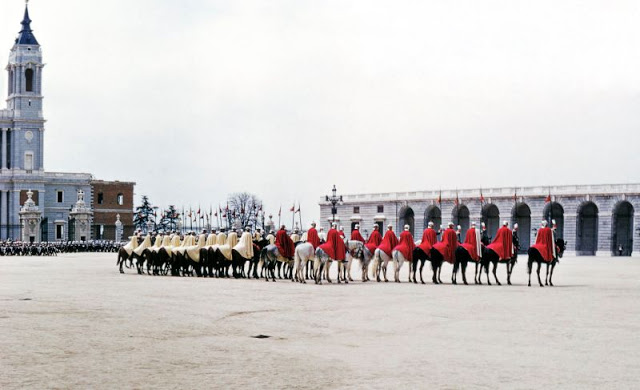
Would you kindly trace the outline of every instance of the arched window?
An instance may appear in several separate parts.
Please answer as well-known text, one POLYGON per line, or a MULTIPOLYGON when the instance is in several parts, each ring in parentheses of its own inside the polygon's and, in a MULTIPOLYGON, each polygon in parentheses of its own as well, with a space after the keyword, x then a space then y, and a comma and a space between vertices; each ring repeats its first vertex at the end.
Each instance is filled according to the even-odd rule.
POLYGON ((34 73, 32 69, 28 69, 25 71, 26 85, 26 92, 33 92, 33 79, 34 73))
POLYGON ((117 195, 117 204, 120 205, 124 205, 124 195, 120 193, 120 194, 117 195))
POLYGON ((470 212, 467 206, 463 205, 456 205, 452 211, 452 221, 455 225, 456 231, 458 224, 461 228, 461 231, 459 239, 463 242, 467 234, 466 233, 470 226, 470 212))
POLYGON ((425 214, 424 223, 424 227, 427 229, 429 221, 434 223, 434 229, 438 230, 441 224, 442 224, 441 211, 439 207, 434 205, 431 205, 426 209, 425 214))
POLYGON ((612 238, 611 242, 612 246, 612 252, 614 256, 631 256, 633 247, 633 236, 634 228, 633 224, 634 214, 634 207, 627 201, 621 201, 614 207, 612 223, 612 238))
POLYGON ((578 255, 585 255, 592 256, 596 253, 598 246, 598 207, 592 202, 589 201, 582 203, 578 209, 577 225, 576 250, 578 255))
POLYGON ((498 230, 500 226, 499 213, 498 207, 494 204, 487 204, 483 207, 481 215, 482 220, 485 224, 491 241, 494 239, 498 230))
POLYGON ((398 227, 398 231, 401 232, 404 230, 404 225, 409 225, 409 230, 413 236, 414 235, 415 221, 414 216, 414 211, 409 207, 407 206, 400 210, 399 216, 399 220, 400 226, 398 227))
POLYGON ((530 208, 527 204, 523 203, 517 203, 512 210, 512 228, 517 222, 518 226, 518 235, 520 243, 520 253, 526 253, 530 246, 531 224, 531 212, 530 208))

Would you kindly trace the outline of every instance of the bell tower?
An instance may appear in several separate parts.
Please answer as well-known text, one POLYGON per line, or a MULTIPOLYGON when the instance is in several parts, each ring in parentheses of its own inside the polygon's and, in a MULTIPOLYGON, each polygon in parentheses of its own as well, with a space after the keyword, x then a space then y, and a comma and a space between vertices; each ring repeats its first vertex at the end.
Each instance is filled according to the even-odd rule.
POLYGON ((42 89, 42 76, 43 66, 41 48, 32 30, 27 1, 20 31, 10 52, 9 62, 6 68, 8 75, 8 88, 7 109, 12 112, 13 120, 13 127, 8 129, 8 134, 4 135, 7 139, 6 161, 3 161, 3 168, 11 170, 20 174, 35 174, 43 172, 43 142, 44 122, 42 107, 43 100, 42 89))

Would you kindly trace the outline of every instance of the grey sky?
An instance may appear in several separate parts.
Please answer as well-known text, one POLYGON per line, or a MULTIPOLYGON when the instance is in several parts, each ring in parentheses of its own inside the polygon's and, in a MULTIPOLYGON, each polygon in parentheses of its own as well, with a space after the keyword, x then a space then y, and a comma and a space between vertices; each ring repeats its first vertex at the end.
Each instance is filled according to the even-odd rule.
MULTIPOLYGON (((317 199, 336 184, 342 193, 545 184, 629 182, 640 181, 640 4, 636 1, 376 1, 275 1, 149 1, 53 1, 35 0, 29 5, 35 33, 43 48, 45 63, 45 168, 49 171, 80 171, 93 173, 99 178, 137 181, 136 194, 148 194, 158 205, 224 203, 227 193, 246 190, 258 194, 275 215, 281 202, 284 210, 295 200, 301 201, 305 223, 318 216, 317 199)), ((24 8, 23 1, 5 0, 0 3, 0 61, 5 63, 24 8)), ((0 88, 6 95, 6 76, 0 79, 0 88)))

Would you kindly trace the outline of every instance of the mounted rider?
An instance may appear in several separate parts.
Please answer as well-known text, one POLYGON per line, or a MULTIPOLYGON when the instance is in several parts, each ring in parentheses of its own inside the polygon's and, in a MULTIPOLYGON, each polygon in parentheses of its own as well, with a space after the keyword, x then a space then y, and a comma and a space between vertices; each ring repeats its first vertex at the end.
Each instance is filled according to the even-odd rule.
POLYGON ((328 255, 330 259, 338 261, 344 261, 346 256, 346 250, 343 237, 342 239, 337 229, 337 224, 332 222, 332 227, 329 231, 327 237, 327 241, 318 247, 328 255))
POLYGON ((453 222, 449 222, 448 227, 442 234, 442 240, 439 242, 434 244, 433 247, 436 250, 441 254, 444 260, 448 262, 453 264, 455 260, 455 251, 458 245, 456 231, 454 230, 454 226, 453 222))
POLYGON ((398 239, 393 231, 393 227, 390 223, 387 227, 387 231, 385 234, 381 244, 377 247, 382 251, 389 257, 393 256, 392 255, 392 251, 398 244, 398 239))
POLYGON ((382 236, 379 231, 379 227, 378 224, 374 224, 372 233, 371 234, 365 245, 365 246, 369 251, 372 255, 373 254, 376 248, 381 244, 382 240, 382 236))
POLYGON ((404 230, 401 234, 398 244, 394 248, 394 250, 401 252, 406 261, 413 261, 413 250, 415 249, 415 245, 412 234, 411 234, 409 225, 405 225, 404 230))
POLYGON ((434 223, 429 221, 427 229, 424 230, 421 243, 418 247, 426 254, 429 255, 433 246, 437 241, 437 234, 434 228, 434 223))
POLYGON ((351 240, 359 241, 363 243, 365 243, 365 240, 360 233, 359 229, 360 225, 358 224, 356 224, 351 234, 351 240))
POLYGON ((512 233, 508 226, 508 221, 504 221, 502 227, 498 230, 495 238, 491 244, 487 246, 487 247, 495 252, 499 256, 499 260, 509 260, 513 257, 514 251, 512 239, 512 233))
POLYGON ((484 246, 488 246, 490 243, 490 238, 487 230, 486 225, 483 221, 481 224, 481 242, 484 246))
POLYGON ((481 239, 479 230, 476 229, 476 224, 472 223, 471 227, 466 233, 465 240, 461 245, 469 254, 472 260, 478 262, 481 256, 481 239))
POLYGON ((293 259, 294 256, 295 246, 293 242, 287 233, 285 225, 282 225, 280 229, 277 233, 275 239, 275 244, 281 256, 288 259, 293 259))
POLYGON ((555 238, 552 229, 548 227, 548 224, 546 220, 541 222, 541 226, 538 230, 535 244, 530 247, 538 250, 544 261, 549 262, 553 261, 556 256, 555 238))
POLYGON ((320 239, 318 233, 316 229, 316 223, 312 221, 311 226, 307 232, 305 233, 307 234, 306 241, 312 245, 314 250, 320 245, 320 239))

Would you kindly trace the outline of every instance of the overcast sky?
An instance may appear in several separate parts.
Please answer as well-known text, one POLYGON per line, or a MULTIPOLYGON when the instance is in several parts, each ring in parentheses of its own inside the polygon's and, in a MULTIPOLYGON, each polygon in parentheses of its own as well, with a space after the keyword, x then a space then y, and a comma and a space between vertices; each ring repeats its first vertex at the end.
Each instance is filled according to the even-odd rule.
MULTIPOLYGON (((33 0, 30 4, 32 26, 43 50, 45 62, 45 170, 91 172, 99 178, 136 181, 136 195, 147 194, 155 204, 203 205, 223 203, 229 192, 248 191, 257 194, 275 215, 280 204, 287 210, 293 201, 301 201, 305 223, 319 215, 318 199, 336 184, 340 193, 350 193, 523 185, 640 182, 640 2, 631 1, 502 0, 419 1, 277 0, 265 1, 163 0, 55 1, 33 0)), ((25 7, 21 0, 0 1, 0 63, 6 62, 25 7)), ((6 76, 0 78, 0 89, 6 94, 6 76)))

